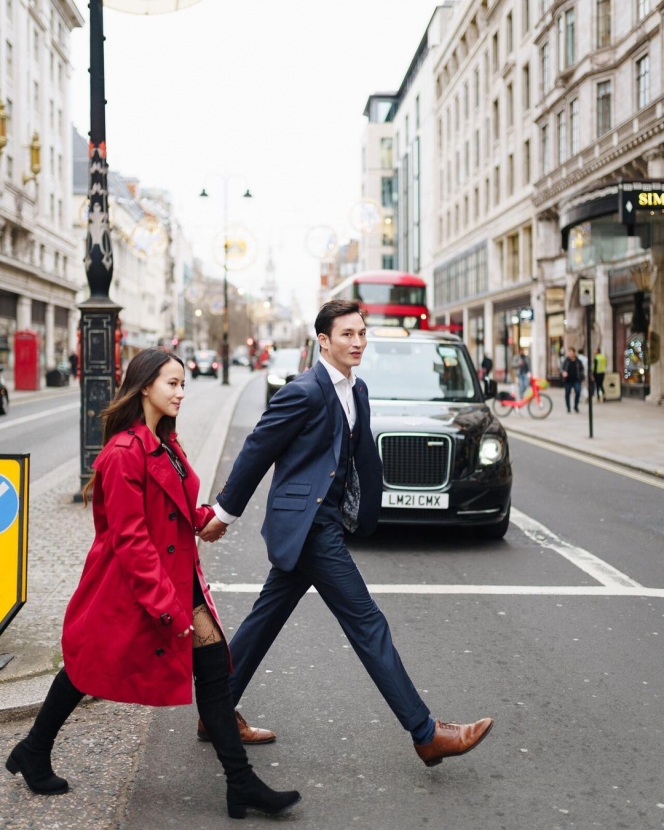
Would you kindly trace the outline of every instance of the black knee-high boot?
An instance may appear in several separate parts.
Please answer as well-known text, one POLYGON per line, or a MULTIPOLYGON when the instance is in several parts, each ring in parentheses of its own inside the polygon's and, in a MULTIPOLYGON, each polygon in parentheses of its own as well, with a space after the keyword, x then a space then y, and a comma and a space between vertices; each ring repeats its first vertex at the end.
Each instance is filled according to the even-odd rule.
POLYGON ((12 774, 21 773, 30 789, 35 793, 49 795, 62 794, 68 792, 68 781, 54 774, 51 763, 51 751, 58 732, 85 695, 74 687, 63 668, 55 678, 43 704, 27 737, 14 747, 7 760, 5 766, 12 774))
POLYGON ((269 814, 275 814, 285 812, 301 799, 297 791, 278 792, 271 789, 258 778, 253 771, 240 738, 229 681, 229 665, 227 647, 223 641, 211 645, 195 648, 193 654, 196 701, 199 714, 227 777, 227 803, 229 816, 233 818, 245 818, 247 808, 253 808, 269 814))

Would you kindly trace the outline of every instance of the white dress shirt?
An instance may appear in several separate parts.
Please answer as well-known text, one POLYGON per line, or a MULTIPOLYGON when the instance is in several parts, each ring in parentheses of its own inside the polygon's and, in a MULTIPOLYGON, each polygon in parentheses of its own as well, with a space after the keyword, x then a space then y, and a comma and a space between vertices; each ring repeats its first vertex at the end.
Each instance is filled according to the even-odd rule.
MULTIPOLYGON (((335 388, 335 390, 348 421, 351 432, 355 425, 357 415, 353 393, 353 388, 356 382, 356 378, 351 369, 350 377, 346 378, 341 372, 326 361, 321 356, 319 360, 322 366, 326 369, 335 388)), ((225 511, 216 500, 212 507, 216 516, 221 521, 229 525, 236 521, 237 517, 233 516, 225 511)))

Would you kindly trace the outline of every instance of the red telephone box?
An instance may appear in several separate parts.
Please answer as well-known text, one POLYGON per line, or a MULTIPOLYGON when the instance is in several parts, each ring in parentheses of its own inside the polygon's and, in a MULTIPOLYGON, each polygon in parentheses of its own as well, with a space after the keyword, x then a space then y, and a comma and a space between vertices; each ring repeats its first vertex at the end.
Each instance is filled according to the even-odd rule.
POLYGON ((25 390, 34 391, 40 389, 39 378, 39 334, 35 331, 29 330, 15 331, 14 338, 14 390, 25 390))

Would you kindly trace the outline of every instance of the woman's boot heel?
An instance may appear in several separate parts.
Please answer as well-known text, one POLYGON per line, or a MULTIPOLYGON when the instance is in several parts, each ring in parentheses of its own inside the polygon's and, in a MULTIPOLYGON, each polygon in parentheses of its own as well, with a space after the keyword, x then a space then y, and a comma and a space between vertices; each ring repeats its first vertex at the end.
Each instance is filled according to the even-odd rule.
POLYGON ((10 754, 5 764, 6 769, 13 775, 16 775, 19 771, 19 767, 15 760, 14 760, 10 754))
POLYGON ((246 818, 247 810, 246 806, 240 805, 235 805, 231 806, 229 803, 228 808, 228 814, 230 818, 237 819, 242 819, 246 818))

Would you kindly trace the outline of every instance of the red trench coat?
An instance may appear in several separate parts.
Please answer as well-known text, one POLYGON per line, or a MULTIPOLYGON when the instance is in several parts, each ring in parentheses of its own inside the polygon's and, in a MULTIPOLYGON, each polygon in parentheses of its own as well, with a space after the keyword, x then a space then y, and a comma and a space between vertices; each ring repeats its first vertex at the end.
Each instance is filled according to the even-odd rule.
POLYGON ((211 507, 196 507, 200 482, 173 436, 170 443, 187 467, 188 475, 182 483, 165 450, 159 451, 160 443, 143 423, 137 422, 133 428, 111 437, 94 463, 96 474, 92 498, 95 536, 78 586, 68 606, 64 620, 62 643, 65 668, 74 686, 86 694, 115 701, 160 706, 192 703, 192 638, 177 636, 191 625, 193 616, 193 581, 195 572, 216 623, 221 624, 201 569, 194 531, 203 527, 214 514, 211 507))

